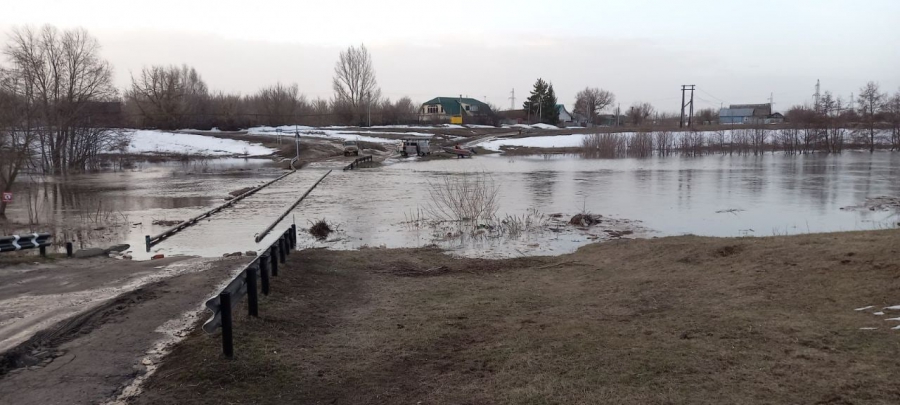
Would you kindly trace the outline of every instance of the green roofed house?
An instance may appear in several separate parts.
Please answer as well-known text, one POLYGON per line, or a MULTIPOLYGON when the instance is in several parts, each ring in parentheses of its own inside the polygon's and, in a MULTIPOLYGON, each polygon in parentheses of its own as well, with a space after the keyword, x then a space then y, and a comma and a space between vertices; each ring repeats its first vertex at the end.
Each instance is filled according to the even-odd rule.
POLYGON ((421 108, 419 115, 419 121, 425 123, 480 124, 490 124, 492 112, 489 106, 485 103, 472 98, 452 97, 437 97, 424 103, 421 108))

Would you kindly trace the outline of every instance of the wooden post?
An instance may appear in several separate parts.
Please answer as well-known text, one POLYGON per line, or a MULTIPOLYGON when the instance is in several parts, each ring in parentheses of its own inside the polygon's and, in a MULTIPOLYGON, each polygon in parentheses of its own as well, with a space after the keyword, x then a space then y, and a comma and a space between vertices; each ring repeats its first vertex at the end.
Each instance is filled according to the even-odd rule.
POLYGON ((277 244, 273 244, 270 249, 271 264, 272 276, 277 278, 278 274, 278 257, 279 257, 277 244))
POLYGON ((151 240, 150 235, 145 235, 145 239, 146 251, 149 252, 150 252, 151 248, 151 240))
POLYGON ((293 244, 293 248, 296 249, 297 247, 297 239, 298 237, 297 228, 296 224, 292 224, 291 228, 291 232, 293 244))
POLYGON ((45 257, 46 257, 46 246, 40 246, 39 248, 40 256, 45 257))
POLYGON ((265 254, 260 256, 259 261, 261 280, 261 286, 263 295, 268 296, 270 291, 269 286, 269 260, 270 256, 265 254))
POLYGON ((291 252, 290 245, 290 240, 289 231, 286 231, 282 236, 282 238, 281 238, 284 251, 286 256, 289 256, 291 252))
POLYGON ((71 258, 73 255, 73 244, 70 242, 66 242, 66 246, 65 244, 66 250, 66 255, 71 258))
POLYGON ((228 359, 233 358, 233 332, 232 327, 233 325, 231 301, 231 293, 227 291, 220 293, 220 307, 222 326, 222 337, 223 353, 228 359))
POLYGON ((286 262, 286 252, 284 240, 284 239, 283 235, 278 241, 279 249, 278 251, 279 253, 278 257, 281 264, 285 264, 286 262))
POLYGON ((249 316, 258 317, 258 289, 257 284, 258 270, 256 266, 251 266, 246 269, 248 298, 248 312, 249 316))

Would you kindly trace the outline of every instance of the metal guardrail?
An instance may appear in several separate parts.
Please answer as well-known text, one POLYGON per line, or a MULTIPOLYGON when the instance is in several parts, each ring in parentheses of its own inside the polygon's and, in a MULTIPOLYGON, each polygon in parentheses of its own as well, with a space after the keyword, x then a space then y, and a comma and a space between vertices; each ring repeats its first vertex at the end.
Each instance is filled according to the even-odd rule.
POLYGON ((367 155, 369 156, 364 156, 356 159, 351 163, 343 168, 344 171, 351 170, 358 168, 360 163, 371 162, 373 161, 373 156, 371 155, 367 155))
POLYGON ((292 225, 278 239, 251 262, 242 269, 234 279, 216 296, 206 301, 205 305, 213 314, 202 327, 204 331, 210 334, 221 328, 223 353, 227 358, 232 358, 234 350, 233 343, 233 311, 246 295, 248 299, 248 315, 258 318, 259 290, 260 284, 263 295, 267 296, 270 291, 270 278, 278 276, 279 263, 286 264, 286 258, 297 245, 297 230, 296 225, 292 225))
POLYGON ((152 236, 146 234, 145 239, 146 249, 149 253, 151 247, 161 242, 167 238, 196 223, 201 220, 211 216, 245 198, 252 195, 266 187, 282 179, 287 176, 296 172, 294 170, 242 194, 225 203, 187 220, 159 234, 152 236))
POLYGON ((0 236, 0 252, 6 252, 30 249, 39 248, 41 256, 46 256, 46 247, 50 245, 51 234, 47 233, 33 233, 35 234, 21 235, 0 236))
POLYGON ((302 195, 289 207, 269 226, 262 232, 256 235, 255 240, 258 243, 281 221, 301 202, 309 195, 312 190, 316 188, 319 183, 327 176, 333 171, 331 169, 320 178, 302 195))

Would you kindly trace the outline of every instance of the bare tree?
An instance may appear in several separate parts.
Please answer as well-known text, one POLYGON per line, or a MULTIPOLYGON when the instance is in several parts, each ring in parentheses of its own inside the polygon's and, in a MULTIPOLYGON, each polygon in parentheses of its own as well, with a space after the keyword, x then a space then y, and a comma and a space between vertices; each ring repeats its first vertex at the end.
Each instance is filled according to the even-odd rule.
POLYGON ((298 84, 284 85, 280 83, 276 83, 275 85, 266 87, 259 90, 255 96, 251 98, 254 111, 258 114, 264 116, 267 124, 274 126, 299 123, 299 116, 310 108, 304 96, 300 95, 298 84))
POLYGON ((635 102, 629 109, 627 114, 628 120, 632 125, 641 125, 645 124, 648 119, 652 116, 656 109, 649 103, 643 102, 635 102))
POLYGON ((152 66, 143 68, 137 77, 133 76, 131 88, 125 93, 129 108, 142 119, 139 126, 167 129, 175 129, 196 126, 201 115, 207 112, 209 101, 208 88, 197 71, 193 68, 186 65, 179 66, 152 66))
POLYGON ((900 89, 895 94, 886 101, 883 109, 886 114, 891 126, 891 150, 900 150, 900 89))
MULTIPOLYGON (((19 93, 21 78, 9 71, 0 68, 0 191, 6 192, 11 191, 12 187, 21 171, 26 168, 32 156, 34 143, 37 137, 36 130, 37 113, 35 104, 19 93)), ((7 204, 0 200, 0 218, 4 217, 7 204)))
POLYGON ((389 99, 383 100, 380 104, 378 114, 379 117, 378 122, 382 124, 409 124, 417 121, 418 111, 418 106, 408 97, 404 97, 392 103, 389 99))
POLYGON ((859 113, 869 132, 869 137, 868 141, 870 149, 870 152, 874 152, 875 144, 875 126, 878 113, 882 107, 882 103, 885 95, 880 92, 879 85, 874 82, 868 82, 867 85, 860 89, 860 93, 857 100, 859 113))
POLYGON ((22 102, 36 106, 36 118, 40 122, 34 126, 39 147, 40 166, 45 172, 64 173, 70 169, 80 170, 93 161, 99 151, 113 134, 105 128, 96 128, 92 118, 97 103, 114 100, 117 92, 112 83, 112 69, 109 63, 99 56, 100 44, 83 29, 61 31, 48 25, 37 31, 29 27, 13 29, 4 52, 12 63, 11 73, 17 78, 13 92, 23 98, 22 102))
POLYGON ((339 59, 335 66, 335 75, 333 79, 333 87, 335 94, 335 104, 340 107, 349 110, 353 123, 360 123, 364 108, 381 99, 381 93, 377 84, 375 72, 371 57, 364 44, 358 48, 351 46, 340 54, 339 59))
POLYGON ((588 122, 595 124, 594 118, 604 109, 614 103, 615 97, 613 93, 602 89, 586 87, 585 89, 577 92, 574 112, 583 115, 588 118, 588 122))

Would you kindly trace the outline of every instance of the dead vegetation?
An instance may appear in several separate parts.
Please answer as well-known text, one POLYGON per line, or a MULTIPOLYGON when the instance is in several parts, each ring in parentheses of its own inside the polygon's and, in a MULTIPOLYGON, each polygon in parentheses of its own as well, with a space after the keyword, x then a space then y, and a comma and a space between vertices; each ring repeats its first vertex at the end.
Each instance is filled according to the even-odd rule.
POLYGON ((900 371, 897 322, 884 320, 899 313, 885 309, 884 317, 854 308, 898 306, 900 234, 897 230, 759 238, 708 238, 689 236, 592 244, 571 255, 498 261, 453 258, 435 249, 372 249, 361 251, 303 250, 283 268, 270 296, 260 303, 261 319, 248 319, 238 310, 235 329, 236 358, 228 362, 220 357, 219 337, 195 333, 173 350, 136 404, 176 403, 483 404, 622 404, 895 403, 900 396, 895 377, 900 371))
POLYGON ((183 222, 182 220, 178 220, 158 219, 152 219, 152 225, 168 227, 174 226, 179 224, 183 222))
POLYGON ((333 230, 329 225, 325 219, 321 219, 314 222, 312 222, 308 232, 318 240, 323 240, 327 239, 330 234, 333 230))

